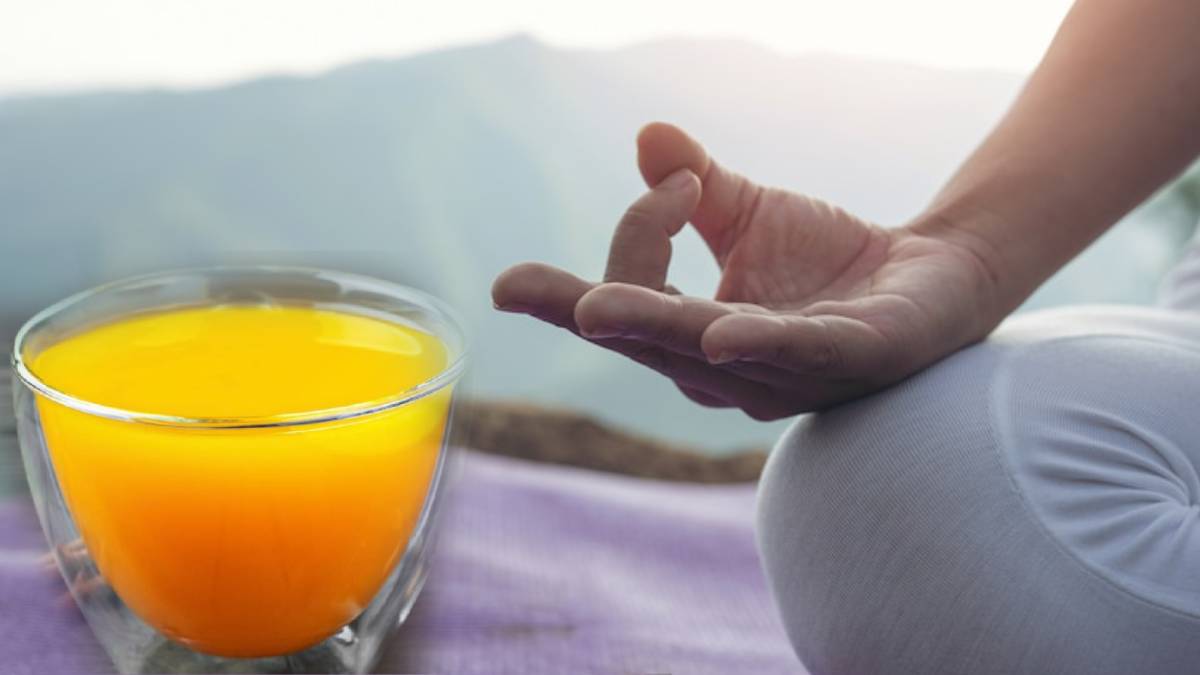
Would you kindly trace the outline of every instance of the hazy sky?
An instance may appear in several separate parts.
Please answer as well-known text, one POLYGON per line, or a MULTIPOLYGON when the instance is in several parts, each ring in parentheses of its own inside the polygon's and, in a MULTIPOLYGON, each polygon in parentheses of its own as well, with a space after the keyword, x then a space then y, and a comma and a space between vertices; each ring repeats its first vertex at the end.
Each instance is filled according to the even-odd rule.
POLYGON ((994 67, 1025 70, 1033 66, 1071 3, 1067 0, 635 0, 576 2, 568 0, 413 1, 405 0, 0 0, 0 91, 145 84, 193 85, 214 83, 269 72, 309 72, 364 57, 398 55, 523 31, 560 46, 610 47, 653 38, 677 36, 714 36, 747 38, 784 52, 829 51, 904 60, 951 67, 994 67))

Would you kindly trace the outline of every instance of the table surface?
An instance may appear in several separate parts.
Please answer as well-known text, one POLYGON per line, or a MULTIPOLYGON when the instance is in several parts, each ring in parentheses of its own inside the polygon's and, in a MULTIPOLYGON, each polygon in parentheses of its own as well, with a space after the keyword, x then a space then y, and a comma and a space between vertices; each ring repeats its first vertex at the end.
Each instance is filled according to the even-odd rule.
MULTIPOLYGON (((457 451, 427 585, 411 616, 385 651, 379 672, 514 673, 573 672, 805 673, 788 646, 761 573, 753 537, 753 485, 704 485, 643 479, 465 451, 457 451)), ((61 577, 38 561, 46 548, 25 488, 11 411, 8 371, 0 371, 0 624, 0 670, 11 675, 68 672, 111 672, 111 666, 68 597, 61 577)))

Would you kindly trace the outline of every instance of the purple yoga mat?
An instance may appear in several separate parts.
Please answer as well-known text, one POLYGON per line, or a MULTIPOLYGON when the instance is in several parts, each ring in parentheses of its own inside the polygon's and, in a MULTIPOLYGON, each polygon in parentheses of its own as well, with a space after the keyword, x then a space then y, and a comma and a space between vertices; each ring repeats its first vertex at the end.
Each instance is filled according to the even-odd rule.
MULTIPOLYGON (((409 619, 386 650, 378 671, 401 673, 805 673, 789 647, 769 597, 753 544, 753 486, 708 486, 644 480, 461 451, 455 457, 453 480, 441 516, 441 534, 426 587, 409 619)), ((16 675, 112 672, 112 666, 72 604, 57 573, 37 562, 46 547, 27 496, 0 502, 0 672, 16 675)))

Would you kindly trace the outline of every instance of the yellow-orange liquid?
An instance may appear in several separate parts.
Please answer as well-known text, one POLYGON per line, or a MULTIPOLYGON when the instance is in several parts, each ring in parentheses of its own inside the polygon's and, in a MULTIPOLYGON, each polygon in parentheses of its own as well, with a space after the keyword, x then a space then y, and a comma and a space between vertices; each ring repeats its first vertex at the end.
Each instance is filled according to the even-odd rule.
MULTIPOLYGON (((122 600, 150 625, 194 649, 223 656, 245 657, 281 654, 305 648, 331 635, 366 607, 402 555, 421 513, 441 448, 450 399, 449 388, 398 408, 335 422, 259 429, 203 429, 128 422, 89 415, 39 397, 38 405, 51 457, 68 506, 94 560, 122 600)), ((348 313, 301 307, 215 306, 138 315, 72 336, 31 357, 30 369, 48 385, 81 399, 126 410, 194 418, 266 418, 384 399, 435 376, 447 366, 447 349, 431 335, 392 322, 348 313)))

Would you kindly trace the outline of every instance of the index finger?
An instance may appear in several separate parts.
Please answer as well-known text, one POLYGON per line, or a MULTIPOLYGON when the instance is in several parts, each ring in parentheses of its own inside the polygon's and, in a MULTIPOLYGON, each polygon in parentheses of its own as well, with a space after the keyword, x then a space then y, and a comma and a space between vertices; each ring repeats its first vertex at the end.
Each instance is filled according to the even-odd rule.
POLYGON ((619 222, 613 236, 604 281, 609 282, 623 282, 659 290, 664 290, 671 253, 671 237, 678 232, 689 219, 701 196, 700 179, 688 169, 682 168, 671 174, 630 206, 619 222))

